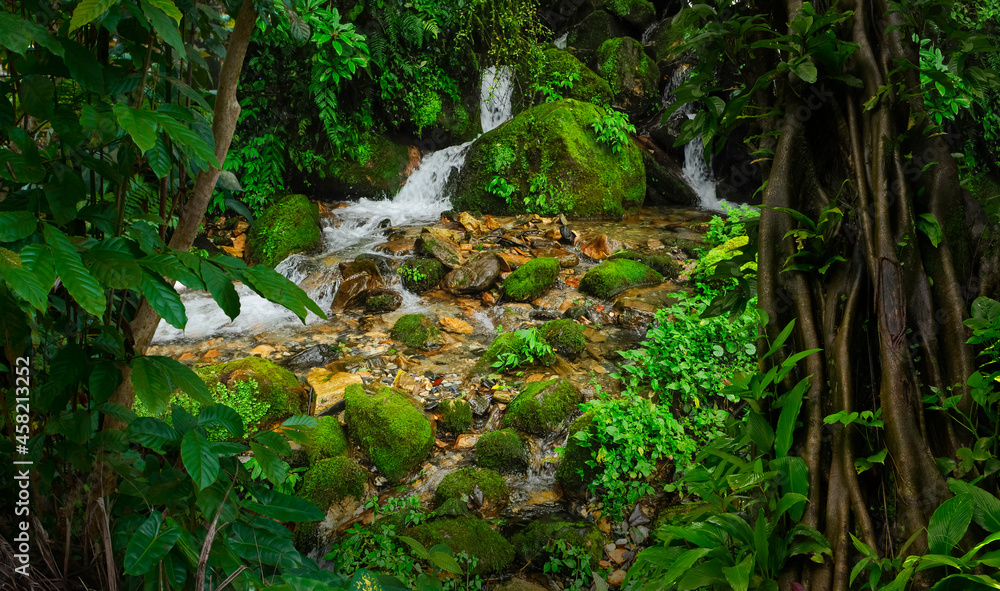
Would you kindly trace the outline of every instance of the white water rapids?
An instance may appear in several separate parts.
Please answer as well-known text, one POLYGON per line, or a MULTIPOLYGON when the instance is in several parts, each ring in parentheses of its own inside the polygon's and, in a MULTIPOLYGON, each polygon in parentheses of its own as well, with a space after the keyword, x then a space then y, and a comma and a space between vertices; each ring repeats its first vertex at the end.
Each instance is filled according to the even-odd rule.
MULTIPOLYGON (((722 201, 717 197, 715 184, 710 167, 710 162, 706 162, 702 136, 700 135, 685 145, 684 152, 683 177, 698 197, 700 206, 704 209, 714 211, 722 211, 722 201)), ((688 69, 683 66, 674 71, 670 80, 664 90, 662 103, 664 107, 670 106, 674 99, 673 95, 684 80, 688 73, 688 69)), ((678 110, 679 115, 692 119, 696 116, 692 108, 692 103, 687 103, 678 110)))

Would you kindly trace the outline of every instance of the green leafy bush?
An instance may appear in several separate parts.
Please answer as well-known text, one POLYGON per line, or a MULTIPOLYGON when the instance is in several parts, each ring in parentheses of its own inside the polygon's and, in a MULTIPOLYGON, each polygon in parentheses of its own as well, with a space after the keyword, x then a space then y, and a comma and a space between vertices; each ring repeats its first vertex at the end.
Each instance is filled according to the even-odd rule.
POLYGON ((609 107, 604 110, 604 115, 592 124, 594 130, 597 134, 598 141, 610 147, 613 153, 619 153, 627 143, 631 141, 630 135, 636 132, 635 126, 630 123, 627 114, 609 107))

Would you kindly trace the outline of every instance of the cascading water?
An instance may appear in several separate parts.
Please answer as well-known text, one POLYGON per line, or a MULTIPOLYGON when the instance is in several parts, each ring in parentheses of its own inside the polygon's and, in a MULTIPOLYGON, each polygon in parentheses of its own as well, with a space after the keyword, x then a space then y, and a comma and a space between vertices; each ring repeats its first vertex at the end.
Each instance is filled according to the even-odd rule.
MULTIPOLYGON (((717 197, 715 183, 712 177, 710 166, 705 160, 702 136, 700 135, 685 145, 684 153, 684 162, 682 170, 683 177, 698 197, 700 206, 705 210, 721 211, 722 201, 717 197)), ((664 90, 662 103, 665 108, 674 101, 673 95, 686 78, 688 71, 688 67, 682 66, 672 73, 670 80, 664 90)), ((691 119, 695 117, 692 107, 692 103, 687 103, 678 109, 676 116, 683 116, 691 119)))
POLYGON ((555 39, 553 43, 556 48, 561 49, 565 49, 567 45, 568 33, 565 33, 559 37, 555 39))
POLYGON ((484 70, 480 94, 481 124, 483 133, 489 132, 511 118, 511 99, 513 88, 511 81, 511 70, 506 67, 499 67, 492 66, 484 70))

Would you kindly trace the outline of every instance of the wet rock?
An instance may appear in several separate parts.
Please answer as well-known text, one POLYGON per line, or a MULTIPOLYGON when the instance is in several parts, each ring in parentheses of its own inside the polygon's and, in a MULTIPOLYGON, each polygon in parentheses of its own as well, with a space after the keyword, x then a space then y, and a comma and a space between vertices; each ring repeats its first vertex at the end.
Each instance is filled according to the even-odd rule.
POLYGON ((442 416, 440 426, 443 431, 455 434, 459 434, 468 430, 472 424, 473 411, 469 402, 462 400, 444 400, 439 406, 442 416))
POLYGON ((390 334, 391 338, 401 342, 408 347, 419 349, 429 349, 439 347, 443 344, 443 339, 440 331, 428 317, 422 314, 408 314, 399 318, 394 325, 390 334))
POLYGON ((456 553, 464 551, 478 559, 479 563, 472 573, 477 574, 486 574, 503 572, 514 559, 514 549, 506 540, 490 527, 487 522, 477 518, 449 518, 437 518, 421 525, 403 530, 402 535, 414 538, 428 548, 438 544, 446 544, 456 553))
POLYGON ((313 368, 307 376, 307 382, 312 386, 315 403, 315 414, 321 414, 343 399, 345 389, 352 384, 363 384, 363 379, 355 374, 344 372, 335 373, 323 368, 313 368))
POLYGON ((332 350, 329 345, 315 345, 293 355, 283 362, 283 365, 294 370, 305 370, 312 367, 324 366, 338 358, 340 354, 336 350, 332 350))
POLYGON ((503 285, 505 292, 510 299, 517 301, 528 301, 537 298, 553 283, 558 275, 560 264, 556 258, 552 257, 535 258, 519 268, 504 280, 503 285))
MULTIPOLYGON (((509 370, 525 366, 530 364, 523 352, 528 349, 525 334, 516 332, 509 332, 498 336, 473 368, 473 375, 480 375, 498 370, 492 366, 499 361, 503 361, 505 365, 504 369, 509 370), (512 354, 521 362, 513 366, 507 361, 512 354)), ((534 359, 535 363, 549 365, 555 362, 555 354, 550 354, 538 359, 534 359)), ((535 339, 544 340, 537 333, 537 329, 530 329, 536 332, 535 339)))
POLYGON ((405 256, 414 254, 415 250, 415 246, 416 238, 411 238, 402 237, 395 238, 387 242, 379 244, 373 247, 376 251, 384 252, 396 256, 405 256))
POLYGON ((475 394, 469 397, 469 403, 473 413, 477 416, 484 416, 488 411, 490 406, 490 402, 489 398, 481 394, 475 394))
POLYGON ((502 404, 508 404, 514 399, 516 395, 512 392, 505 390, 495 390, 492 394, 492 399, 496 402, 502 404))
POLYGON ((463 434, 458 437, 455 444, 455 450, 466 450, 473 449, 480 436, 473 434, 463 434))
POLYGON ((608 257, 609 260, 626 259, 635 261, 646 265, 662 275, 666 279, 673 279, 677 277, 681 268, 681 264, 675 259, 668 255, 661 255, 645 254, 630 250, 626 250, 617 252, 608 257))
POLYGON ((551 320, 540 328, 541 335, 552 348, 560 355, 569 359, 573 359, 583 352, 586 346, 586 340, 583 335, 584 327, 571 319, 551 320))
POLYGON ((568 431, 568 435, 562 456, 560 458, 555 477, 560 487, 567 496, 580 499, 585 498, 588 485, 592 482, 598 472, 597 468, 592 467, 586 463, 592 459, 590 447, 581 446, 574 434, 590 429, 593 423, 593 413, 589 412, 584 414, 572 423, 568 431))
POLYGON ((375 262, 379 271, 383 277, 391 274, 393 270, 392 258, 372 253, 362 253, 357 256, 355 260, 357 261, 368 260, 375 262))
POLYGON ((647 266, 637 262, 625 259, 606 261, 588 271, 580 283, 579 290, 584 293, 594 296, 601 299, 609 300, 626 289, 633 287, 661 284, 664 278, 658 273, 647 266))
POLYGON ((289 195, 267 208, 247 235, 246 256, 249 262, 263 264, 272 268, 291 254, 315 249, 322 244, 322 235, 319 223, 318 208, 302 194, 289 195))
POLYGON ((380 314, 393 311, 397 309, 401 306, 403 299, 401 294, 394 290, 386 288, 381 288, 369 291, 365 298, 364 305, 365 312, 369 314, 380 314))
POLYGON ((625 31, 619 20, 604 10, 596 10, 588 15, 567 34, 567 45, 584 53, 595 52, 605 40, 612 38, 623 36, 625 31))
POLYGON ((275 348, 269 345, 258 345, 250 351, 251 355, 259 356, 265 358, 269 357, 273 353, 275 352, 275 348))
POLYGON ((456 334, 470 334, 474 332, 474 328, 468 323, 462 320, 454 318, 441 318, 438 323, 444 331, 456 334))
POLYGON ((622 243, 603 234, 580 245, 580 250, 583 255, 595 260, 601 260, 607 257, 617 250, 622 249, 622 243))
POLYGON ((290 371, 260 357, 248 357, 223 363, 196 368, 196 372, 203 379, 215 398, 224 403, 228 393, 234 391, 252 380, 256 385, 255 399, 267 408, 266 413, 256 424, 249 425, 250 432, 254 432, 260 428, 273 422, 283 420, 293 414, 299 414, 305 410, 306 392, 295 375, 290 371))
POLYGON ((611 14, 619 18, 623 22, 635 28, 635 30, 643 30, 656 19, 656 10, 653 4, 647 0, 605 0, 604 7, 611 14))
POLYGON ((558 260, 561 268, 565 269, 574 267, 579 264, 579 258, 576 254, 560 248, 546 248, 533 250, 532 254, 536 257, 552 257, 558 260))
POLYGON ((489 253, 480 255, 448 273, 444 278, 444 289, 453 294, 468 294, 477 293, 487 290, 493 286, 501 272, 502 261, 496 254, 489 253))
POLYGON ((454 269, 464 264, 465 260, 457 243, 450 239, 433 233, 427 229, 421 235, 417 245, 418 249, 439 260, 443 264, 450 269, 454 269))
POLYGON ((532 260, 532 257, 506 252, 502 252, 498 254, 510 269, 516 269, 532 260))
POLYGON ((501 475, 492 469, 484 468, 470 467, 457 470, 446 475, 435 490, 435 502, 439 505, 452 498, 457 498, 466 503, 472 503, 481 514, 490 515, 496 515, 508 503, 510 494, 506 483, 501 475))
POLYGON ((405 288, 415 293, 421 293, 436 287, 445 276, 446 268, 439 260, 432 258, 409 259, 399 270, 398 273, 405 288))
POLYGON ((549 591, 546 587, 530 582, 520 578, 515 577, 493 588, 496 591, 549 591))
POLYGON ((341 263, 341 273, 343 278, 332 303, 331 310, 334 314, 340 314, 348 309, 364 305, 367 296, 372 290, 384 288, 384 284, 376 263, 370 260, 362 260, 349 263, 341 263))
POLYGON ((324 416, 317 419, 318 425, 308 434, 308 441, 304 447, 307 456, 311 462, 327 458, 345 454, 347 450, 347 440, 340 423, 334 416, 324 416))
POLYGON ((593 523, 585 520, 573 521, 561 520, 557 517, 550 515, 534 521, 523 530, 512 537, 511 541, 519 558, 524 561, 534 564, 544 564, 549 556, 545 549, 548 542, 555 539, 562 540, 573 546, 586 551, 592 566, 596 566, 603 555, 603 534, 593 523))
POLYGON ((501 473, 522 473, 527 469, 528 461, 528 447, 515 430, 511 429, 502 429, 481 435, 475 446, 477 465, 495 470, 501 473))
POLYGON ((627 289, 617 296, 614 307, 616 311, 623 312, 627 309, 652 315, 659 309, 671 306, 680 300, 679 290, 673 283, 665 282, 660 285, 627 289))
POLYGON ((568 381, 557 379, 529 384, 509 405, 503 421, 503 427, 512 427, 524 432, 539 435, 544 435, 555 430, 576 410, 577 405, 583 401, 583 394, 568 381))
POLYGON ((645 52, 639 41, 629 37, 621 37, 606 40, 598 49, 596 55, 597 73, 607 80, 615 97, 615 105, 621 105, 629 115, 642 115, 658 102, 660 73, 658 66, 645 52))
POLYGON ((624 582, 626 574, 626 571, 621 569, 616 569, 609 575, 607 581, 608 585, 613 586, 621 586, 624 582))
POLYGON ((298 496, 314 504, 324 511, 333 504, 349 497, 359 499, 364 496, 367 474, 355 461, 342 456, 318 460, 304 475, 301 487, 298 496))
POLYGON ((467 231, 473 234, 483 234, 487 233, 491 230, 483 224, 480 220, 478 220, 468 212, 460 212, 458 220, 467 231))
POLYGON ((383 387, 374 395, 367 392, 360 385, 352 385, 345 390, 346 410, 345 418, 353 440, 366 452, 381 474, 390 481, 398 481, 421 463, 431 450, 434 440, 430 423, 426 417, 410 403, 403 394, 389 387, 383 387))

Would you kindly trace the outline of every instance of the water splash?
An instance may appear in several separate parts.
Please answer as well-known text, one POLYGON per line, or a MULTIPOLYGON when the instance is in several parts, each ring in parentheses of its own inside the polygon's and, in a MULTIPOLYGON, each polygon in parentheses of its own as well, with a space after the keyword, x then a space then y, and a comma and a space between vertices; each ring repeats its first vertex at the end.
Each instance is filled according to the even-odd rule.
POLYGON ((480 103, 481 125, 484 134, 494 129, 511 118, 512 109, 511 100, 513 88, 511 83, 512 75, 510 68, 492 66, 484 70, 480 95, 480 103))
MULTIPOLYGON (((682 176, 698 197, 700 206, 705 210, 721 211, 722 200, 717 197, 715 184, 710 167, 710 162, 705 161, 703 137, 699 135, 687 144, 684 149, 684 162, 682 170, 682 176)), ((670 79, 665 87, 662 99, 663 108, 669 107, 675 99, 674 95, 686 78, 690 70, 688 66, 682 65, 673 72, 670 79)), ((692 120, 695 116, 693 103, 686 103, 680 107, 672 117, 685 117, 692 120)))
POLYGON ((568 32, 562 35, 554 40, 554 44, 556 48, 561 49, 565 49, 567 45, 568 32))
POLYGON ((658 27, 660 21, 655 21, 646 28, 642 34, 641 39, 641 43, 644 45, 650 43, 653 34, 658 27))

